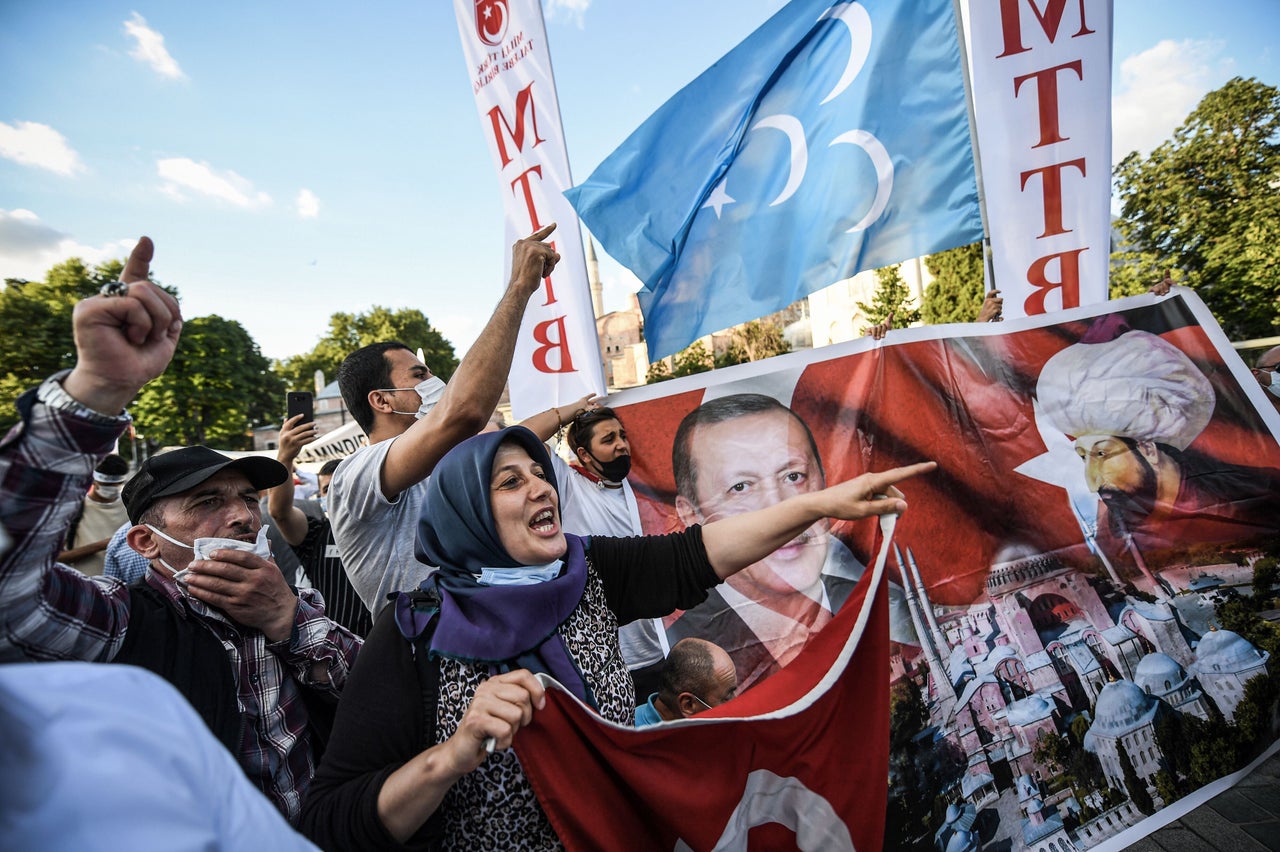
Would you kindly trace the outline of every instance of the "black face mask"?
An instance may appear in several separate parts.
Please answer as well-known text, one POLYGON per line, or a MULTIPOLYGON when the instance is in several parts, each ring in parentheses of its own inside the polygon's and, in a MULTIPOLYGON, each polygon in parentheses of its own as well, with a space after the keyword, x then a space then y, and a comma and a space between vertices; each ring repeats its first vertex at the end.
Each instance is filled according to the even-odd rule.
POLYGON ((631 468, 631 459, 629 454, 620 456, 608 462, 603 462, 588 453, 595 462, 600 466, 602 477, 607 481, 619 483, 625 479, 631 468))

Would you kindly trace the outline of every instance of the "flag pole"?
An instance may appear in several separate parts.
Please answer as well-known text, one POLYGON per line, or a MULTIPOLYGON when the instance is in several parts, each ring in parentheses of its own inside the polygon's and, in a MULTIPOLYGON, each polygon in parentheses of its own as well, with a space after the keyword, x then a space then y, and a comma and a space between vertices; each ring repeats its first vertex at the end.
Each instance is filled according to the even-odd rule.
POLYGON ((969 58, 965 35, 965 28, 961 5, 961 0, 953 0, 953 5, 958 37, 969 127, 974 158, 975 177, 983 236, 983 261, 985 273, 993 291, 998 289, 995 278, 993 258, 979 141, 976 125, 976 119, 969 58))

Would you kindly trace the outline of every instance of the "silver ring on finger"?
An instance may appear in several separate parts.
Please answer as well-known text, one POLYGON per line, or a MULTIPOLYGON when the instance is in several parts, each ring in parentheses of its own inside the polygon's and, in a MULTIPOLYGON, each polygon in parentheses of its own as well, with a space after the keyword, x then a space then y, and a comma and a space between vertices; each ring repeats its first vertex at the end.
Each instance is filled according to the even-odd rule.
POLYGON ((99 295, 106 297, 126 297, 129 293, 129 284, 119 280, 106 282, 100 289, 99 295))

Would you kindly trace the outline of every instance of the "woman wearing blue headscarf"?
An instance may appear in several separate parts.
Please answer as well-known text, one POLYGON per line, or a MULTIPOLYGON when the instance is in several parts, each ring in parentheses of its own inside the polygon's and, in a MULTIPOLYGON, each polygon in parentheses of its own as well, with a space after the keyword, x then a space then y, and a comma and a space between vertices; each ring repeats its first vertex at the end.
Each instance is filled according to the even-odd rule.
POLYGON ((543 704, 543 689, 532 673, 549 674, 611 722, 632 724, 636 697, 617 643, 617 624, 695 606, 723 579, 772 552, 824 516, 849 520, 906 509, 895 483, 934 468, 932 462, 867 475, 760 510, 662 537, 580 538, 560 531, 555 475, 546 448, 530 430, 516 426, 468 439, 443 458, 430 479, 418 531, 417 557, 439 568, 417 593, 400 595, 377 621, 346 684, 331 739, 301 815, 301 830, 326 849, 443 848, 554 849, 561 845, 536 799, 510 743, 543 704))

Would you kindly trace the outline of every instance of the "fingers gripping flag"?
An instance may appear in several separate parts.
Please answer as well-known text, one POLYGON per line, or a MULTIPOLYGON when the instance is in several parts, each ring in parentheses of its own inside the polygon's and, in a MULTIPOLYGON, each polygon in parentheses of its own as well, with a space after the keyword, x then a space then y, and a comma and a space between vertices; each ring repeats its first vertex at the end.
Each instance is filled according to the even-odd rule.
POLYGON ((982 235, 953 0, 870 0, 834 3, 829 0, 795 0, 655 112, 583 183, 565 194, 607 251, 642 279, 641 300, 651 358, 668 356, 703 335, 777 311, 801 297, 855 273, 978 240, 982 235))
POLYGON ((547 690, 547 705, 515 739, 516 752, 552 825, 568 849, 643 849, 694 850, 763 849, 844 850, 881 848, 887 795, 889 717, 888 602, 882 561, 868 573, 837 615, 789 666, 730 702, 686 720, 640 729, 626 728, 604 721, 555 684, 547 690))

